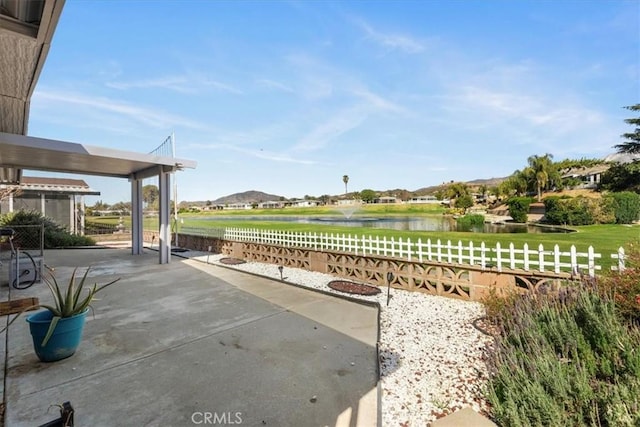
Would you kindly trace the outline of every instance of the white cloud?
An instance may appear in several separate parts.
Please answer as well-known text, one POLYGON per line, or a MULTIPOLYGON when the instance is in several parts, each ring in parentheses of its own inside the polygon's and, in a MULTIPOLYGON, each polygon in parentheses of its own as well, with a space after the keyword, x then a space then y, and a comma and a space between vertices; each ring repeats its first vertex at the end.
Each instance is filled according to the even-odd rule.
POLYGON ((115 81, 107 82, 105 86, 120 90, 125 90, 135 88, 141 88, 145 89, 150 88, 158 88, 170 90, 183 93, 193 93, 195 92, 194 88, 187 85, 187 79, 184 77, 175 76, 173 77, 163 77, 145 80, 124 82, 122 81, 115 81))
POLYGON ((94 64, 96 69, 94 72, 99 76, 104 79, 114 79, 119 77, 123 74, 122 68, 119 62, 112 60, 104 62, 100 62, 99 64, 94 64))
POLYGON ((531 126, 543 131, 558 134, 573 132, 578 132, 582 129, 592 126, 596 127, 603 124, 605 118, 598 111, 579 105, 559 96, 552 97, 544 93, 533 94, 515 89, 511 92, 492 91, 491 89, 466 86, 461 88, 459 102, 477 111, 480 116, 487 117, 493 116, 493 121, 497 122, 509 118, 518 118, 523 126, 531 126))
POLYGON ((242 91, 230 85, 208 78, 204 78, 201 83, 205 86, 212 87, 216 89, 234 94, 239 95, 243 93, 242 91))
POLYGON ((366 34, 367 38, 388 49, 397 50, 411 54, 421 53, 425 48, 424 44, 416 39, 406 35, 398 34, 385 33, 378 31, 365 21, 361 19, 355 20, 357 26, 366 34))
POLYGON ((334 86, 332 82, 324 78, 319 77, 315 76, 307 76, 302 83, 302 95, 309 99, 316 100, 325 99, 331 97, 334 93, 334 86))
POLYGON ((353 89, 352 93, 366 102, 366 105, 376 110, 381 111, 386 111, 398 113, 405 113, 407 109, 374 93, 367 89, 361 88, 357 89, 353 89))
POLYGON ((113 81, 106 83, 107 86, 115 89, 124 90, 135 88, 149 89, 160 88, 186 94, 194 94, 201 93, 204 88, 212 88, 217 90, 234 94, 242 94, 242 91, 230 85, 218 81, 201 74, 189 74, 191 75, 173 76, 168 76, 135 81, 113 81))
POLYGON ((279 153, 262 149, 252 149, 230 144, 201 144, 195 143, 188 146, 191 148, 201 148, 215 150, 224 150, 237 152, 245 155, 262 159, 276 162, 293 163, 307 165, 317 164, 319 162, 312 160, 294 158, 287 154, 279 153))
POLYGON ((49 91, 45 89, 36 91, 33 98, 38 101, 42 100, 51 102, 55 105, 62 104, 66 104, 82 108, 78 111, 78 115, 82 114, 85 108, 96 110, 125 117, 131 120, 156 128, 162 128, 180 126, 188 128, 204 130, 207 126, 184 117, 163 111, 146 108, 115 100, 103 97, 96 97, 82 95, 71 92, 63 92, 49 91))
POLYGON ((260 85, 271 89, 273 89, 278 90, 284 92, 293 93, 294 91, 290 86, 274 80, 263 78, 255 81, 260 85))
POLYGON ((327 120, 314 128, 308 133, 300 139, 293 149, 297 151, 315 151, 323 148, 336 138, 360 126, 366 120, 367 116, 366 112, 359 108, 339 111, 327 120))
POLYGON ((570 157, 575 156, 581 157, 590 153, 605 153, 609 151, 616 134, 615 123, 599 111, 590 107, 570 93, 558 93, 527 86, 525 81, 518 85, 514 85, 509 92, 505 87, 497 91, 489 87, 463 86, 446 101, 451 111, 459 117, 469 117, 473 120, 459 121, 460 128, 476 129, 494 133, 496 137, 506 141, 512 146, 530 146, 531 154, 549 152, 559 157, 566 156, 570 157))
POLYGON ((524 116, 532 108, 536 101, 527 96, 514 93, 492 90, 485 87, 467 86, 460 87, 458 96, 461 104, 474 107, 485 114, 489 111, 506 116, 524 116))

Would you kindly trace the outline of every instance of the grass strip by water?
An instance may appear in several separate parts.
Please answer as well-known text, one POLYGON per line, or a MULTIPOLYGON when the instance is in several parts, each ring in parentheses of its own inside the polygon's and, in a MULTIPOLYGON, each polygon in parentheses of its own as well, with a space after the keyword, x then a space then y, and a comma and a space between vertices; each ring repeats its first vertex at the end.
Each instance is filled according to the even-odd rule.
MULTIPOLYGON (((465 246, 472 242, 476 248, 483 242, 488 246, 495 247, 497 242, 503 247, 508 247, 511 242, 517 248, 521 248, 526 242, 530 249, 535 249, 541 244, 549 251, 557 244, 561 251, 569 251, 571 246, 575 245, 578 252, 586 252, 591 245, 597 253, 603 254, 599 264, 608 269, 614 262, 610 256, 626 243, 640 238, 640 226, 634 226, 610 224, 573 227, 577 232, 573 233, 495 233, 416 231, 406 231, 366 227, 352 227, 328 224, 305 224, 281 221, 235 219, 231 218, 206 220, 210 216, 199 215, 195 216, 181 216, 180 228, 219 228, 232 227, 254 229, 301 232, 311 232, 335 234, 377 236, 405 240, 409 238, 416 243, 420 238, 424 244, 429 238, 433 243, 439 239, 443 242, 450 240, 453 244, 461 241, 465 246)), ((144 219, 144 228, 149 229, 158 229, 158 217, 144 219)), ((118 218, 98 217, 91 221, 117 224, 118 218)), ((123 218, 125 226, 130 223, 130 217, 123 218)))

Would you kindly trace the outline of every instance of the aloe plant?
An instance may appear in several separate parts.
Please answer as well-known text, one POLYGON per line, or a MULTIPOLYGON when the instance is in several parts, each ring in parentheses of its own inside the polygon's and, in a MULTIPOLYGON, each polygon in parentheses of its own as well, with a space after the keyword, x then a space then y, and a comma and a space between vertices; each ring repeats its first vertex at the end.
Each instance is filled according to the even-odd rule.
POLYGON ((49 310, 54 315, 46 335, 41 346, 46 346, 58 322, 62 318, 68 318, 82 313, 89 308, 93 309, 91 304, 95 299, 95 294, 107 287, 117 282, 119 278, 100 286, 96 283, 92 287, 88 289, 88 293, 83 298, 81 294, 91 267, 88 267, 79 283, 76 285, 76 278, 77 266, 72 273, 66 292, 62 290, 53 274, 50 274, 50 278, 43 278, 49 288, 54 298, 54 305, 39 304, 39 307, 49 310))
POLYGON ((49 271, 49 277, 42 277, 50 290, 54 300, 53 305, 43 304, 34 305, 26 308, 13 318, 0 332, 4 332, 21 314, 29 310, 42 308, 50 311, 53 316, 45 338, 43 339, 42 346, 46 346, 54 331, 60 319, 67 318, 83 313, 88 309, 93 309, 91 304, 95 299, 95 294, 120 280, 119 278, 100 286, 96 283, 91 287, 87 288, 88 292, 83 295, 83 289, 85 289, 85 283, 91 267, 87 268, 78 284, 76 281, 77 266, 71 276, 68 286, 64 289, 59 285, 53 273, 49 271))

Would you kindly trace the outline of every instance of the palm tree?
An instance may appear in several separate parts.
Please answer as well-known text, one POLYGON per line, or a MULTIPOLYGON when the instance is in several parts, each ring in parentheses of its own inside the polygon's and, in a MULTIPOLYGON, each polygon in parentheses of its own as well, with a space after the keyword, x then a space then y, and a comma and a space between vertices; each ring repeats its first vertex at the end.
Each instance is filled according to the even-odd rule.
POLYGON ((347 190, 347 185, 349 180, 349 176, 344 174, 342 180, 345 186, 345 196, 346 196, 348 191, 347 190))
POLYGON ((542 189, 547 188, 552 179, 551 179, 555 173, 552 160, 554 156, 548 153, 543 156, 533 155, 528 158, 529 167, 531 170, 531 179, 535 182, 537 193, 537 199, 539 203, 541 201, 542 189))

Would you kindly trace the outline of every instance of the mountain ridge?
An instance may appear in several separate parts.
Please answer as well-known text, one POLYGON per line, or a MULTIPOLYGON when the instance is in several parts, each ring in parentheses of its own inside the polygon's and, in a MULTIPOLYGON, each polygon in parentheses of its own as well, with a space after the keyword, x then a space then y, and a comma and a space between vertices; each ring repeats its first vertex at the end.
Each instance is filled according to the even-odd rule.
MULTIPOLYGON (((271 194, 256 190, 249 190, 243 192, 235 193, 212 200, 204 201, 180 202, 184 203, 200 205, 222 205, 244 203, 252 204, 270 201, 274 201, 287 200, 288 198, 279 195, 271 194)), ((477 179, 465 182, 469 186, 474 187, 484 185, 490 186, 498 184, 506 179, 506 177, 500 178, 477 179)), ((429 195, 434 193, 450 183, 443 183, 443 184, 425 187, 409 192, 418 195, 429 195)), ((383 194, 398 192, 391 190, 384 190, 375 192, 383 194)), ((331 195, 332 198, 339 198, 343 196, 341 193, 340 195, 331 195)), ((352 192, 352 194, 358 192, 352 192)))
POLYGON ((256 190, 249 190, 243 192, 231 194, 231 195, 224 196, 212 201, 213 204, 223 204, 246 203, 257 203, 271 201, 276 201, 281 200, 282 196, 271 194, 256 190))

